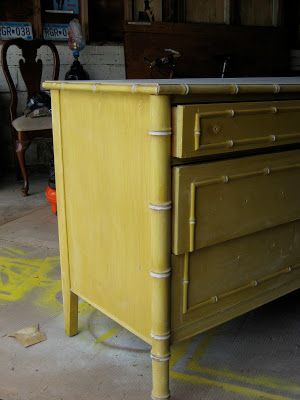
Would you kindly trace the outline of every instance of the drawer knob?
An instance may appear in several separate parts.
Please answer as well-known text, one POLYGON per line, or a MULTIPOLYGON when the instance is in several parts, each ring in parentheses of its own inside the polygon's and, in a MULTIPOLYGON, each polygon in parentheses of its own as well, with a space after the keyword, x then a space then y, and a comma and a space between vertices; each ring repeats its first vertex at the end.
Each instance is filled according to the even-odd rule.
POLYGON ((219 125, 214 125, 212 128, 213 132, 216 134, 220 133, 221 131, 221 126, 219 125))

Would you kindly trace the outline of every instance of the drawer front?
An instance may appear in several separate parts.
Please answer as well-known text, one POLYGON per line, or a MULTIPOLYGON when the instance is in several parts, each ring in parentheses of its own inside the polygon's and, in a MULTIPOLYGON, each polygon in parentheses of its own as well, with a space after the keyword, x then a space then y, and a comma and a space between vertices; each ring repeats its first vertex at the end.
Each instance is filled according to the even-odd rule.
POLYGON ((265 147, 276 146, 281 144, 300 143, 300 101, 278 101, 274 102, 257 102, 187 105, 179 105, 173 108, 173 157, 186 158, 204 155, 217 154, 265 147))
POLYGON ((282 224, 300 219, 300 150, 295 150, 271 154, 247 157, 230 160, 183 166, 173 168, 173 253, 177 255, 203 248, 270 228, 282 224))
POLYGON ((173 256, 172 263, 172 323, 173 341, 181 340, 226 321, 300 287, 300 221, 296 221, 222 243, 179 256, 173 256))

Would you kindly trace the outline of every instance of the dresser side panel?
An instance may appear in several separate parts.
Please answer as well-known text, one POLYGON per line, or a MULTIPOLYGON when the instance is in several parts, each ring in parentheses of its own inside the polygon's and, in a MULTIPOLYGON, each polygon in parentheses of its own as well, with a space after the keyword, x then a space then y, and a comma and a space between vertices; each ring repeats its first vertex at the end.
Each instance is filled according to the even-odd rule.
POLYGON ((150 312, 151 308, 149 266, 149 171, 150 167, 148 146, 149 112, 149 97, 145 95, 81 92, 61 90, 61 139, 63 154, 65 208, 68 242, 71 290, 145 340, 150 341, 151 317, 150 312))

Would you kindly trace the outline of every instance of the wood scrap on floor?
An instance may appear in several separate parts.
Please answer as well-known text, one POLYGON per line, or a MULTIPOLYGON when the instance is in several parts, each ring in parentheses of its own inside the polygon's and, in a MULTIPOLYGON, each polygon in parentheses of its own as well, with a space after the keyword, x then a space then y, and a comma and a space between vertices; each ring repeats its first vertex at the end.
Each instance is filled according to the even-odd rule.
POLYGON ((33 326, 27 327, 20 330, 14 333, 9 335, 9 337, 13 337, 22 345, 26 348, 41 342, 47 340, 46 334, 45 333, 40 331, 39 329, 39 325, 35 325, 33 326))

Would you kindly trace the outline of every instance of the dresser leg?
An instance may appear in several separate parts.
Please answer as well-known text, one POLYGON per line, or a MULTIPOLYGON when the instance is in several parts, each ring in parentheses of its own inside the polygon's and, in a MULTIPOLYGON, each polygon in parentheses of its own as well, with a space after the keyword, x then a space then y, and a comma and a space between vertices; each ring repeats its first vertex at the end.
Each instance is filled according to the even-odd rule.
POLYGON ((169 367, 171 330, 170 317, 170 288, 171 266, 171 209, 172 205, 171 198, 171 168, 170 161, 171 141, 170 137, 171 133, 171 108, 169 98, 165 96, 155 96, 150 96, 149 150, 151 157, 150 194, 149 200, 150 220, 150 246, 151 251, 150 264, 150 275, 152 279, 151 331, 152 345, 151 353, 152 363, 152 379, 153 383, 152 400, 161 400, 170 398, 169 385, 169 367))
POLYGON ((158 358, 152 356, 152 396, 151 396, 153 400, 157 400, 168 399, 170 398, 169 383, 169 363, 168 356, 165 360, 163 357, 159 360, 158 358))
POLYGON ((78 296, 72 292, 68 289, 63 291, 64 314, 65 327, 65 331, 68 336, 73 336, 77 334, 78 332, 78 296))

